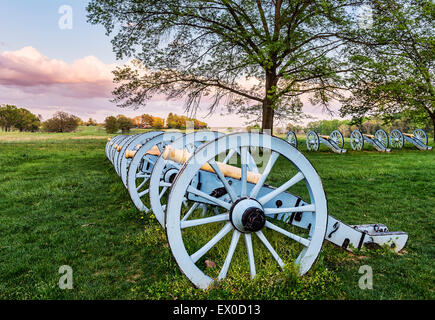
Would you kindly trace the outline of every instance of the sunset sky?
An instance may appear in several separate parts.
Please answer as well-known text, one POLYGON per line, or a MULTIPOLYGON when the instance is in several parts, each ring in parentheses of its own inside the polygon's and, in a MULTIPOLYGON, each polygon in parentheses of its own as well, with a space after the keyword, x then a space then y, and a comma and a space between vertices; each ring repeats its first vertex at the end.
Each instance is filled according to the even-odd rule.
MULTIPOLYGON (((181 114, 184 112, 183 101, 168 101, 163 97, 155 98, 139 110, 122 109, 110 102, 113 85, 111 72, 117 65, 121 65, 127 61, 117 61, 112 51, 110 40, 101 26, 92 25, 86 22, 86 6, 89 0, 76 0, 68 2, 64 0, 40 0, 36 1, 20 0, 0 0, 0 104, 11 104, 26 108, 36 114, 41 114, 45 120, 59 109, 74 114, 85 120, 91 117, 101 122, 109 115, 123 114, 131 117, 144 113, 149 113, 155 116, 166 117, 169 112, 181 114), (65 12, 59 13, 60 8, 65 5, 72 7, 72 29, 62 29, 58 24, 65 12)), ((198 114, 198 118, 212 126, 243 126, 246 121, 234 115, 222 117, 219 113, 207 118, 202 118, 206 113, 206 105, 198 114)), ((303 105, 305 112, 319 119, 330 119, 329 115, 322 113, 321 108, 312 106, 308 102, 303 105)))

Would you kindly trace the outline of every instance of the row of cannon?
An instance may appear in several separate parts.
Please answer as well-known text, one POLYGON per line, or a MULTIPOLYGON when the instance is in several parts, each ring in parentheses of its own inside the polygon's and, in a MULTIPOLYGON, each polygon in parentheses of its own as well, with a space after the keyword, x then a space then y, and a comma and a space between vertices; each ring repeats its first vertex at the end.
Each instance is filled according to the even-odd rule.
POLYGON ((373 245, 387 246, 398 253, 405 245, 409 236, 403 232, 390 232, 384 224, 348 225, 328 214, 327 199, 319 175, 308 159, 288 142, 278 137, 260 133, 235 133, 227 135, 212 131, 199 131, 189 133, 153 131, 134 135, 121 135, 110 138, 105 147, 105 153, 128 192, 132 201, 141 215, 148 214, 156 219, 164 229, 171 252, 182 273, 198 288, 206 289, 212 284, 226 279, 229 274, 247 273, 252 279, 259 272, 272 268, 283 269, 286 264, 294 262, 300 275, 306 274, 315 262, 321 250, 324 240, 329 241, 341 248, 350 251, 373 245))
MULTIPOLYGON (((371 145, 381 152, 391 152, 389 146, 392 148, 399 149, 403 148, 405 141, 411 143, 420 150, 432 150, 432 146, 428 146, 428 138, 426 132, 421 129, 416 129, 412 134, 404 133, 397 129, 392 130, 389 136, 385 130, 379 128, 374 135, 360 133, 362 132, 358 130, 354 130, 350 136, 350 143, 352 150, 359 151, 363 149, 365 142, 371 145)), ((347 151, 344 147, 344 138, 342 133, 338 130, 334 130, 329 136, 321 135, 314 131, 310 131, 307 133, 306 144, 308 151, 318 151, 321 143, 327 146, 333 151, 337 153, 344 153, 347 151)), ((298 143, 296 133, 292 131, 289 131, 286 136, 286 140, 296 148, 298 147, 298 143)))

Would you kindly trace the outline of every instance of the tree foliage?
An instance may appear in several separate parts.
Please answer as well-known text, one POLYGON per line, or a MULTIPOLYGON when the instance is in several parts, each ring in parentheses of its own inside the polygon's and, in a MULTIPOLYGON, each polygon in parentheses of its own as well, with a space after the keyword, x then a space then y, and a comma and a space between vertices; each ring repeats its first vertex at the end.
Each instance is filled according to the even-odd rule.
POLYGON ((355 0, 296 0, 292 1, 272 0, 134 0, 92 0, 88 6, 88 21, 94 24, 102 24, 106 29, 108 35, 113 35, 112 46, 118 58, 135 57, 134 63, 115 70, 115 81, 118 85, 114 92, 114 101, 123 107, 138 107, 143 105, 156 94, 164 94, 170 99, 185 98, 187 111, 194 113, 206 99, 210 113, 215 111, 222 104, 231 112, 238 112, 261 120, 263 129, 273 129, 273 119, 300 115, 300 95, 310 93, 313 103, 321 103, 327 106, 331 98, 337 96, 342 85, 342 74, 348 71, 342 55, 345 44, 354 40, 354 33, 357 24, 348 10, 362 2, 355 0))
POLYGON ((145 128, 149 128, 160 129, 164 127, 164 119, 159 117, 154 116, 147 114, 143 114, 139 116, 138 116, 133 119, 133 121, 136 127, 145 128))
POLYGON ((84 123, 84 125, 89 126, 97 126, 98 124, 98 123, 95 119, 89 118, 89 120, 88 121, 84 123))
POLYGON ((106 132, 112 134, 117 133, 117 132, 119 129, 119 125, 116 117, 112 116, 110 116, 105 118, 104 125, 106 132))
POLYGON ((208 127, 207 123, 198 120, 193 118, 189 118, 185 116, 181 116, 176 114, 170 113, 169 114, 167 118, 166 125, 167 128, 185 129, 190 126, 194 129, 204 129, 208 127))
POLYGON ((133 120, 123 115, 117 115, 117 117, 116 117, 119 129, 121 129, 122 133, 126 133, 130 132, 131 128, 132 128, 135 126, 133 120))
POLYGON ((25 131, 29 131, 33 132, 39 130, 41 116, 37 116, 32 113, 28 110, 24 108, 18 108, 12 105, 4 105, 0 107, 0 125, 3 131, 10 131, 15 128, 21 132, 25 131))
POLYGON ((53 116, 53 117, 43 122, 42 127, 43 131, 52 132, 59 132, 57 133, 70 132, 75 131, 79 125, 81 119, 76 116, 62 111, 57 111, 53 116))
POLYGON ((431 122, 435 130, 435 94, 433 81, 434 75, 435 41, 434 37, 435 3, 431 0, 374 0, 370 2, 373 12, 373 22, 370 28, 361 30, 358 37, 362 40, 361 44, 347 47, 351 57, 350 61, 353 66, 349 82, 352 95, 343 101, 344 105, 341 111, 341 116, 350 115, 356 118, 361 118, 365 116, 378 116, 392 121, 396 118, 398 113, 416 122, 421 126, 426 126, 431 122))

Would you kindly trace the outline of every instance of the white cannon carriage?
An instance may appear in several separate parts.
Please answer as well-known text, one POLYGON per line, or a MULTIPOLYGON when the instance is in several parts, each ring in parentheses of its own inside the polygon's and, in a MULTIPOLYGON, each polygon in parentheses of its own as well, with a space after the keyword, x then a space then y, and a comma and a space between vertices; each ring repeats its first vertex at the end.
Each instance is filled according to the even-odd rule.
MULTIPOLYGON (((326 196, 319 175, 305 156, 287 142, 274 136, 257 133, 237 133, 226 135, 220 133, 199 131, 185 135, 178 133, 159 133, 134 150, 125 149, 125 154, 120 156, 131 160, 127 170, 127 187, 133 202, 140 211, 153 213, 165 229, 171 251, 179 267, 195 286, 206 290, 213 282, 225 279, 229 273, 238 271, 231 268, 232 262, 244 261, 253 279, 259 269, 269 265, 267 257, 280 268, 290 261, 297 264, 300 276, 304 274, 312 267, 320 252, 325 239, 348 251, 360 249, 364 246, 386 245, 398 253, 405 245, 409 236, 403 232, 391 232, 383 224, 348 225, 329 215, 326 196), (215 261, 217 272, 204 267, 205 259, 215 261), (282 181, 278 184, 277 177, 282 181)), ((106 155, 116 165, 113 159, 119 148, 114 144, 125 146, 121 141, 129 138, 122 136, 113 138, 106 146, 106 155)), ((127 141, 133 142, 137 135, 127 141)))
POLYGON ((405 141, 406 141, 412 144, 420 150, 427 151, 432 150, 432 146, 428 146, 428 138, 426 132, 422 129, 416 129, 412 134, 404 133, 397 129, 393 129, 390 134, 390 144, 392 148, 398 149, 402 149, 405 141))
POLYGON ((358 151, 363 149, 365 143, 368 143, 374 147, 377 151, 381 152, 385 152, 389 153, 392 150, 388 147, 389 143, 388 134, 382 129, 380 129, 375 132, 375 135, 363 134, 358 130, 354 130, 351 134, 350 139, 350 143, 353 150, 358 151))
POLYGON ((318 151, 321 143, 325 145, 329 148, 336 153, 346 153, 347 149, 344 149, 344 138, 340 131, 335 130, 328 136, 324 135, 320 135, 314 131, 309 131, 307 134, 306 143, 308 151, 318 151))

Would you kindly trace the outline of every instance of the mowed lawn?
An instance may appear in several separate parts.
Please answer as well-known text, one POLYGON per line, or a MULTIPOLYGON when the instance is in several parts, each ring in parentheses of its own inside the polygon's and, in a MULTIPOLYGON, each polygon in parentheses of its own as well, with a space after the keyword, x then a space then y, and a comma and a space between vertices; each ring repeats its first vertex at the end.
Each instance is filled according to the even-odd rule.
POLYGON ((140 214, 130 200, 127 192, 104 153, 107 135, 101 129, 93 128, 82 129, 74 134, 41 134, 0 133, 0 299, 434 299, 435 241, 434 237, 435 207, 435 152, 420 152, 407 143, 405 149, 387 154, 379 153, 369 146, 363 151, 337 155, 322 147, 321 152, 306 152, 305 141, 301 136, 300 148, 318 171, 328 198, 329 214, 349 224, 382 223, 387 225, 391 231, 405 231, 410 235, 405 251, 397 255, 384 249, 366 250, 351 254, 325 242, 317 262, 305 277, 297 277, 291 268, 282 272, 261 272, 254 281, 249 279, 249 273, 244 272, 206 291, 195 289, 178 268, 169 249, 164 232, 155 219, 140 214), (61 275, 58 268, 63 265, 71 266, 73 273, 73 290, 62 290, 57 286, 61 275), (357 271, 366 264, 373 269, 373 289, 360 290, 358 282, 362 275, 357 271))

